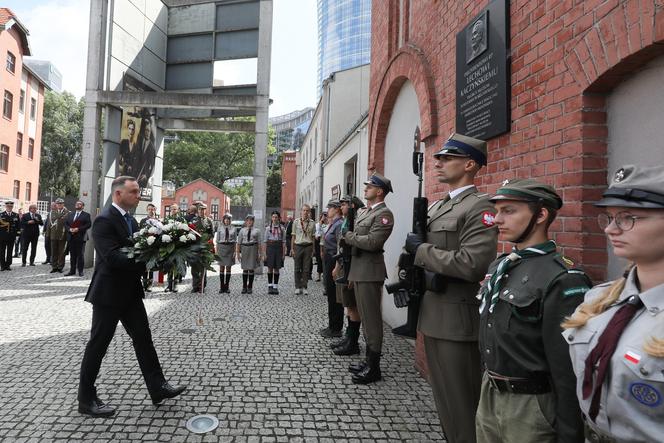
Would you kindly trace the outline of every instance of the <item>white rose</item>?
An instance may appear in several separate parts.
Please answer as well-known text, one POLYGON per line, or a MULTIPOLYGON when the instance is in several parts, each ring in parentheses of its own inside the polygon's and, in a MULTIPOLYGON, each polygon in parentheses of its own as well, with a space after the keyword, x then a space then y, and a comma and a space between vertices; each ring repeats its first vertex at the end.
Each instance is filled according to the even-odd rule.
POLYGON ((196 236, 192 233, 188 233, 187 236, 188 239, 194 241, 192 240, 196 240, 196 236))
POLYGON ((170 224, 166 224, 165 226, 164 224, 162 231, 167 232, 171 230, 172 229, 172 225, 170 224))
POLYGON ((168 243, 172 241, 172 239, 170 235, 164 234, 163 236, 162 234, 161 241, 164 243, 168 243))
POLYGON ((182 243, 186 243, 187 241, 187 236, 183 235, 182 234, 179 238, 179 241, 182 243))
POLYGON ((156 240, 156 238, 152 236, 148 237, 146 241, 148 245, 152 245, 156 240))
POLYGON ((158 234, 159 232, 158 228, 153 226, 148 229, 148 233, 151 234, 158 234))
POLYGON ((139 232, 137 232, 133 233, 133 238, 138 238, 141 234, 140 230, 139 232))

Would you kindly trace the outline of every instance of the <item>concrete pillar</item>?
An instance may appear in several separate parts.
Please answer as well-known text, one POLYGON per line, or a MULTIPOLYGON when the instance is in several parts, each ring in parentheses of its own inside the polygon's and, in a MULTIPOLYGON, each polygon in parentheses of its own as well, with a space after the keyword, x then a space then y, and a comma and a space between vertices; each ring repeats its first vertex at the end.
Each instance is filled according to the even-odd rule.
MULTIPOLYGON (((108 9, 108 0, 90 0, 89 34, 87 68, 86 89, 86 104, 84 110, 84 119, 82 139, 82 151, 80 189, 81 198, 94 220, 99 207, 98 190, 98 175, 97 168, 99 157, 100 140, 99 131, 99 125, 101 117, 101 108, 96 101, 94 92, 103 88, 104 52, 106 36, 106 20, 108 9)), ((85 256, 85 267, 92 267, 94 259, 94 246, 92 241, 87 241, 85 256)))
POLYGON ((266 209, 266 183, 268 128, 269 89, 271 54, 272 16, 272 0, 260 0, 260 20, 258 42, 257 77, 257 100, 255 146, 255 156, 252 207, 253 212, 256 217, 255 226, 262 228, 267 220, 266 209))
POLYGON ((111 183, 118 174, 118 168, 119 148, 121 140, 122 114, 122 110, 111 106, 104 107, 104 125, 103 148, 103 158, 101 172, 102 176, 101 187, 102 194, 100 200, 101 202, 100 207, 105 207, 111 203, 111 183))

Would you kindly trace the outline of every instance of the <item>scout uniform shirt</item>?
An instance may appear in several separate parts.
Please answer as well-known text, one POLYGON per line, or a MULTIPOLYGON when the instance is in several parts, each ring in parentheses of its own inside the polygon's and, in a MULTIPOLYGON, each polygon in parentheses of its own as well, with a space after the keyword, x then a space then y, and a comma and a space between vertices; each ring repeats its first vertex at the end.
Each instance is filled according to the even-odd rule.
MULTIPOLYGON (((620 442, 664 442, 664 357, 657 357, 647 354, 643 349, 644 343, 652 337, 662 339, 664 335, 664 283, 641 293, 637 285, 636 269, 631 269, 623 290, 615 303, 604 312, 589 319, 584 327, 567 329, 563 334, 569 345, 569 351, 577 378, 576 391, 584 415, 588 416, 592 395, 584 400, 582 394, 585 360, 594 348, 612 317, 632 296, 639 296, 643 306, 628 323, 619 339, 614 353, 611 358, 607 376, 602 387, 599 412, 594 423, 587 417, 589 427, 620 442)), ((585 301, 589 302, 608 288, 612 281, 591 289, 585 296, 585 301)), ((598 387, 594 386, 593 393, 598 387)))
POLYGON ((393 230, 394 220, 391 210, 382 202, 375 204, 372 208, 365 208, 358 210, 354 226, 354 231, 348 232, 344 236, 346 243, 352 247, 352 260, 348 280, 358 282, 382 282, 386 279, 387 275, 383 254, 383 246, 393 230))
MULTIPOLYGON (((479 344, 484 368, 492 373, 506 377, 543 381, 551 386, 551 392, 555 393, 555 428, 560 441, 575 441, 582 429, 581 420, 575 393, 575 378, 568 355, 567 345, 561 335, 562 329, 560 325, 582 301, 585 293, 591 286, 590 279, 581 271, 570 268, 568 261, 555 251, 555 243, 551 241, 518 252, 526 257, 510 262, 498 284, 499 295, 492 305, 492 278, 486 278, 478 296, 481 300, 479 344), (536 250, 542 253, 525 256, 529 250, 536 250)), ((494 274, 499 266, 509 254, 503 254, 494 261, 489 269, 489 274, 494 274)))
POLYGON ((293 223, 293 235, 295 238, 295 245, 309 245, 313 244, 314 240, 315 232, 315 222, 310 219, 304 221, 298 217, 293 223))
POLYGON ((417 329, 429 337, 457 341, 477 341, 479 318, 477 308, 479 304, 476 298, 477 292, 490 264, 496 258, 497 232, 493 224, 494 206, 489 202, 487 194, 480 194, 475 186, 470 186, 450 198, 438 201, 429 208, 426 242, 418 248, 415 257, 415 265, 423 268, 429 277, 433 274, 442 274, 443 289, 427 288, 422 301, 417 329))

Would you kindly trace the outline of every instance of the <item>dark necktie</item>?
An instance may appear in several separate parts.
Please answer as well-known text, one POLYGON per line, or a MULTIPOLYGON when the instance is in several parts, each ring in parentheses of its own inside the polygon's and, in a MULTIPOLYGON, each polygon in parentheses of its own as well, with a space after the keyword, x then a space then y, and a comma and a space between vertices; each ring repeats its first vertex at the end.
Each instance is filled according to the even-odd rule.
POLYGON ((225 241, 228 242, 229 240, 229 228, 227 227, 225 227, 225 241))
POLYGON ((124 215, 124 216, 128 229, 130 237, 133 233, 131 218, 130 214, 127 211, 124 215))
POLYGON ((599 411, 602 387, 610 362, 611 358, 615 351, 618 342, 626 326, 634 316, 642 307, 643 303, 638 296, 632 296, 628 300, 613 316, 607 325, 604 331, 599 338, 595 347, 588 356, 585 362, 584 378, 582 388, 583 399, 587 399, 592 393, 593 395, 589 410, 589 416, 592 421, 595 421, 599 411), (593 374, 595 367, 597 368, 594 386, 595 386, 594 395, 593 392, 593 374))
POLYGON ((250 243, 251 241, 251 232, 252 228, 250 226, 248 229, 247 242, 250 243))

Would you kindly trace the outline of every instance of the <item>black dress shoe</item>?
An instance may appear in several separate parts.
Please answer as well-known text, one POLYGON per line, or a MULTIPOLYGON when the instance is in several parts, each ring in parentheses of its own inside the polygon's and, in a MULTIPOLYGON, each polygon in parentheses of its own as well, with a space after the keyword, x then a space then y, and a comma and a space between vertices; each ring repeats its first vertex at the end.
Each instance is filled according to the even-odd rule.
POLYGON ((367 363, 366 361, 362 361, 357 363, 349 365, 348 370, 350 372, 354 374, 356 374, 361 372, 367 367, 367 363))
POLYGON ((247 294, 252 294, 252 288, 248 288, 247 290, 247 294))
POLYGON ((81 277, 85 276, 84 275, 84 273, 83 272, 79 272, 78 276, 79 275, 81 277))
POLYGON ((35 266, 35 263, 30 263, 29 266, 35 266))
POLYGON ((43 264, 50 264, 50 261, 48 260, 42 263, 43 264))
POLYGON ((21 267, 26 267, 26 263, 22 263, 21 267))
POLYGON ((75 274, 75 272, 69 272, 63 275, 67 276, 74 276, 75 274))
POLYGON ((156 389, 150 392, 150 396, 154 405, 160 404, 163 400, 176 397, 177 396, 186 390, 187 386, 171 386, 168 382, 164 382, 163 384, 156 389))
POLYGON ((247 292, 247 288, 243 288, 241 292, 242 294, 246 294, 247 292))
POLYGON ((342 335, 342 331, 335 331, 331 329, 329 327, 327 328, 321 329, 319 332, 320 335, 326 338, 341 337, 342 335))
POLYGON ((89 402, 85 402, 79 401, 78 408, 78 413, 89 415, 93 417, 109 417, 115 414, 115 409, 105 404, 97 398, 89 402))

